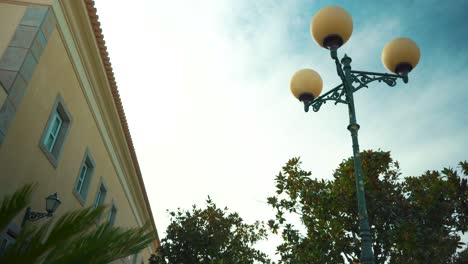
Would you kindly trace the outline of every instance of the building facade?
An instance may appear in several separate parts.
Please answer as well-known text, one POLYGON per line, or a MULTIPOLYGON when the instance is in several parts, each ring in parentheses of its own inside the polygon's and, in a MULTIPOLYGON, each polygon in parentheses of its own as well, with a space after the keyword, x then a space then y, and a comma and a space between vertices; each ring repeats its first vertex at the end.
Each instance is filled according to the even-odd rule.
MULTIPOLYGON (((68 211, 103 203, 109 206, 109 220, 119 226, 128 227, 140 226, 149 222, 156 231, 153 217, 120 99, 93 2, 89 0, 0 0, 0 196, 13 191, 27 183, 37 182, 31 205, 33 210, 42 211, 45 203, 44 197, 57 192, 62 203, 56 212, 54 219, 68 211)), ((159 237, 152 245, 138 255, 122 261, 129 263, 139 263, 146 261, 159 245, 159 237)))

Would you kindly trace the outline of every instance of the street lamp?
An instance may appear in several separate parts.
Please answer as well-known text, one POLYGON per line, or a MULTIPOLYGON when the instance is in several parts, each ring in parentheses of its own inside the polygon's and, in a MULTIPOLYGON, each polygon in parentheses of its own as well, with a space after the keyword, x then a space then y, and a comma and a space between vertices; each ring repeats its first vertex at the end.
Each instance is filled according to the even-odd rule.
POLYGON ((356 184, 359 215, 359 222, 361 241, 361 263, 374 263, 371 236, 367 212, 364 188, 363 175, 358 140, 359 125, 357 125, 353 94, 373 81, 383 82, 390 86, 395 86, 397 79, 401 78, 404 83, 408 83, 408 73, 419 63, 420 53, 417 43, 407 38, 398 38, 391 41, 384 47, 381 59, 386 68, 394 74, 351 70, 351 58, 346 55, 339 61, 337 53, 338 48, 345 44, 352 34, 353 26, 352 18, 346 10, 337 6, 330 6, 321 9, 313 18, 311 24, 311 35, 318 45, 329 50, 332 58, 335 62, 338 76, 341 80, 341 84, 320 96, 322 89, 322 80, 317 72, 309 69, 302 69, 295 73, 291 81, 291 91, 295 97, 304 103, 304 109, 307 113, 310 107, 316 112, 328 101, 332 101, 336 104, 340 103, 348 105, 349 115, 349 124, 347 128, 351 132, 354 161, 354 171, 356 184))
POLYGON ((28 207, 25 214, 23 219, 22 226, 24 226, 27 220, 28 221, 36 221, 45 217, 51 217, 58 207, 60 206, 61 202, 58 198, 58 195, 59 194, 55 193, 45 198, 46 200, 46 212, 33 212, 31 208, 32 207, 28 207))

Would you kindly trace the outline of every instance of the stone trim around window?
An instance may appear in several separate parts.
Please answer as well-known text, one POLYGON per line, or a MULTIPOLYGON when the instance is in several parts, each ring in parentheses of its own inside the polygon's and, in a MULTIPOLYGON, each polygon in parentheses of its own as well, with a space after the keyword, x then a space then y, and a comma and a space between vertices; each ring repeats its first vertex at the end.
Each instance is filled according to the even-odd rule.
POLYGON ((84 155, 83 159, 80 165, 78 170, 77 175, 75 182, 73 186, 72 192, 82 206, 85 206, 87 199, 89 191, 89 187, 90 187, 93 176, 96 169, 96 165, 94 160, 92 157, 90 152, 88 148, 87 148, 84 155), (88 171, 87 171, 85 180, 83 184, 84 192, 80 194, 76 190, 77 185, 80 177, 81 171, 85 163, 88 165, 88 171))
POLYGON ((47 45, 49 37, 56 27, 56 18, 50 7, 30 5, 26 9, 25 13, 15 31, 15 32, 6 49, 0 57, 0 89, 3 89, 1 97, 5 97, 3 91, 7 92, 7 98, 1 100, 0 109, 0 145, 4 140, 26 92, 28 85, 39 62, 42 54, 47 45))
POLYGON ((105 203, 106 198, 109 191, 108 187, 107 186, 104 181, 103 177, 101 177, 99 185, 97 187, 94 198, 93 202, 93 206, 97 205, 96 204, 96 202, 97 196, 102 186, 105 191, 105 194, 101 201, 102 202, 98 205, 104 205, 105 203))
POLYGON ((39 142, 39 146, 44 154, 48 159, 55 169, 57 168, 68 134, 69 134, 72 122, 72 118, 71 114, 67 108, 62 97, 58 95, 52 108, 47 122, 42 134, 41 138, 39 142), (48 135, 48 131, 50 126, 51 126, 56 112, 58 112, 63 121, 63 123, 58 135, 55 145, 50 153, 45 144, 45 140, 48 135))
POLYGON ((111 226, 114 226, 115 224, 118 211, 118 208, 115 203, 113 199, 111 205, 109 212, 108 218, 108 222, 109 222, 111 226))

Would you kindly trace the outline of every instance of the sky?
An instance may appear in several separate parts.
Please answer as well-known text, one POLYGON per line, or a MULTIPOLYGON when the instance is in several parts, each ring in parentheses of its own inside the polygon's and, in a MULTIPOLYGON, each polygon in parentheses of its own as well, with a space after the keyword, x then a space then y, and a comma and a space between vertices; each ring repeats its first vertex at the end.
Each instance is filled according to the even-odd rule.
MULTIPOLYGON (((96 0, 96 6, 151 205, 160 236, 164 237, 170 218, 165 209, 190 208, 194 203, 202 207, 208 194, 218 206, 238 212, 246 222, 271 219, 275 214, 265 201, 275 190, 274 178, 288 159, 300 156, 305 170, 312 170, 312 177, 331 179, 333 171, 342 160, 352 155, 351 138, 347 129, 348 117, 346 105, 324 104, 319 112, 304 113, 302 105, 292 95, 289 87, 290 79, 297 70, 310 67, 320 73, 324 83, 324 92, 340 84, 328 52, 313 41, 309 32, 311 18, 319 9, 328 5, 343 6, 353 16, 354 30, 349 41, 338 51, 340 57, 345 53, 353 59, 352 67, 356 70, 387 72, 380 60, 382 47, 396 37, 409 37, 419 44, 421 52, 420 64, 410 73, 408 85, 400 82, 394 88, 378 83, 356 93, 355 99, 361 149, 381 149, 390 152, 400 163, 404 176, 418 176, 425 171, 457 166, 458 162, 468 159, 468 127, 467 50, 468 32, 464 27, 468 22, 464 12, 468 7, 468 1, 439 1, 431 0, 393 1, 257 0, 184 0, 159 1, 153 0, 96 0)), ((271 237, 261 248, 273 256, 279 238, 271 237)))

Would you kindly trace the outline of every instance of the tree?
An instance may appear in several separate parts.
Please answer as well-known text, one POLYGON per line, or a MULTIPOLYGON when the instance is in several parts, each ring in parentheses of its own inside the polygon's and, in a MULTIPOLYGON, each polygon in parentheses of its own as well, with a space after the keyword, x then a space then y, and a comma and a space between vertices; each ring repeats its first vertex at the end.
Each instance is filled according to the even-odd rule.
MULTIPOLYGON (((367 206, 371 228, 374 254, 376 263, 448 263, 455 255, 457 248, 464 247, 460 240, 460 232, 468 232, 468 193, 467 188, 468 162, 460 162, 461 172, 447 167, 441 171, 428 171, 418 177, 401 177, 399 164, 391 158, 390 152, 368 150, 361 153, 363 167, 367 206)), ((358 262, 360 254, 360 244, 353 158, 345 159, 334 172, 332 180, 311 178, 311 172, 302 170, 299 157, 289 160, 276 177, 276 195, 267 198, 268 203, 273 207, 276 213, 275 219, 269 220, 268 225, 274 233, 280 232, 283 240, 277 249, 283 263, 351 263, 358 262), (296 216, 300 228, 292 225, 296 216)))
POLYGON ((453 256, 450 262, 448 263, 453 264, 464 264, 468 263, 468 248, 465 248, 464 250, 460 252, 453 256))
MULTIPOLYGON (((50 220, 42 225, 27 223, 16 238, 16 241, 0 254, 0 263, 43 263, 48 264, 71 263, 108 263, 121 258, 135 254, 148 246, 155 238, 156 234, 149 229, 149 225, 139 228, 132 228, 126 229, 112 226, 109 222, 98 222, 105 210, 105 206, 96 208, 89 208, 71 211, 58 218, 54 225, 50 220)), ((34 185, 26 185, 13 194, 5 196, 1 202, 0 211, 0 231, 5 229, 10 222, 29 204, 34 185)))
POLYGON ((228 208, 220 209, 215 204, 208 195, 206 202, 207 207, 204 209, 197 208, 194 204, 191 211, 179 210, 169 212, 171 222, 167 228, 165 238, 161 240, 161 246, 158 252, 150 258, 150 263, 206 263, 219 264, 242 263, 254 263, 255 261, 263 263, 271 263, 266 255, 253 247, 255 243, 267 237, 267 231, 263 226, 263 224, 257 221, 253 224, 246 224, 238 214, 228 212, 228 208))

